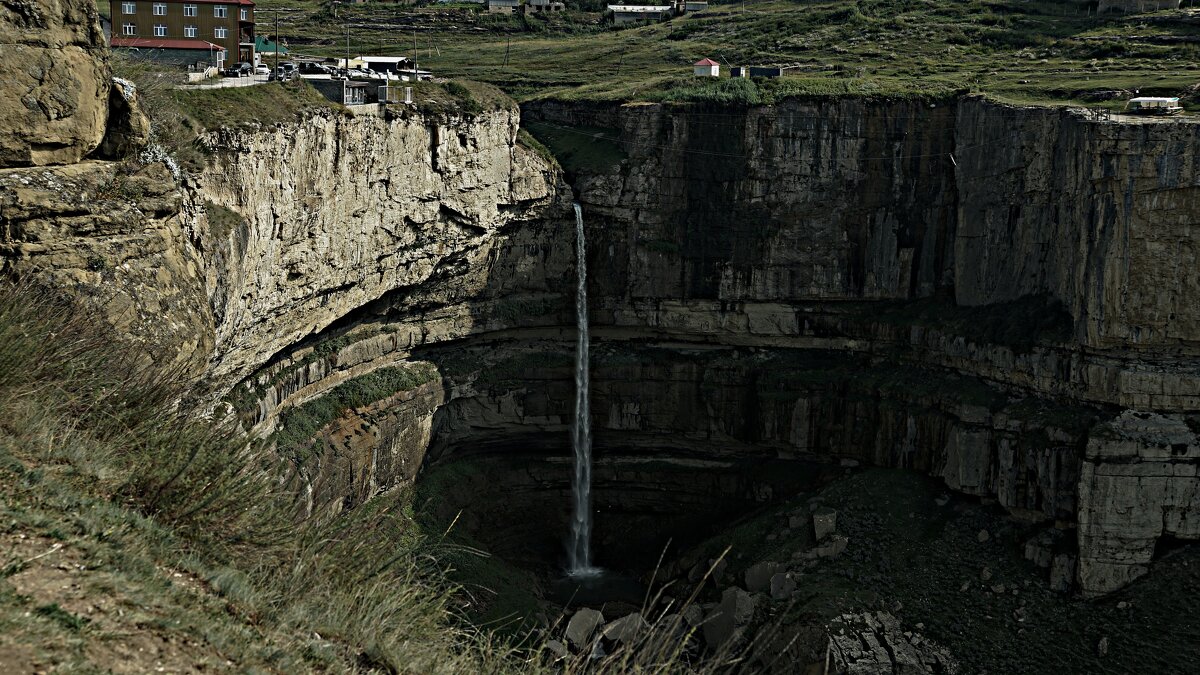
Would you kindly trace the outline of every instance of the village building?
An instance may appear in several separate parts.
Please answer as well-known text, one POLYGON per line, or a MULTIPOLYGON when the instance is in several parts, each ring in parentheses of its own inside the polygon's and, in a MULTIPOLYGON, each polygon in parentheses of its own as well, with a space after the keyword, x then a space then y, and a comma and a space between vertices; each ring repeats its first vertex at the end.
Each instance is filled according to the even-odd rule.
POLYGON ((324 97, 333 102, 345 105, 361 105, 377 101, 377 95, 373 95, 373 90, 376 86, 369 83, 343 79, 316 79, 308 82, 319 91, 324 97))
POLYGON ((254 2, 250 0, 109 0, 112 23, 111 48, 138 50, 141 57, 161 62, 189 65, 202 63, 220 68, 237 63, 256 63, 254 2))
POLYGON ((1173 115, 1183 113, 1179 97, 1137 97, 1129 100, 1126 105, 1126 110, 1130 113, 1156 115, 1173 115))
POLYGON ((730 77, 735 78, 744 78, 749 77, 749 68, 745 66, 734 66, 730 68, 730 77))
POLYGON ((749 77, 756 77, 777 78, 782 76, 784 71, 783 67, 775 66, 751 66, 749 69, 749 77))
POLYGON ((255 53, 261 57, 273 57, 277 52, 280 57, 288 56, 289 51, 286 46, 263 36, 258 36, 255 40, 255 53))
POLYGON ((489 13, 512 14, 519 12, 521 0, 488 0, 487 7, 489 13))
POLYGON ((379 73, 399 73, 401 74, 413 72, 417 66, 410 57, 400 56, 359 56, 354 60, 360 63, 361 67, 379 73))
POLYGON ((684 11, 687 13, 705 11, 708 7, 708 2, 704 0, 686 0, 684 3, 684 11))
POLYGON ((694 75, 706 77, 719 77, 720 73, 720 66, 718 62, 708 58, 704 58, 694 64, 694 75))
POLYGON ((608 5, 607 10, 613 13, 615 25, 623 25, 646 21, 657 21, 671 17, 674 10, 674 5, 608 5))
POLYGON ((527 8, 536 13, 543 13, 560 12, 565 10, 565 3, 555 0, 527 0, 527 8))

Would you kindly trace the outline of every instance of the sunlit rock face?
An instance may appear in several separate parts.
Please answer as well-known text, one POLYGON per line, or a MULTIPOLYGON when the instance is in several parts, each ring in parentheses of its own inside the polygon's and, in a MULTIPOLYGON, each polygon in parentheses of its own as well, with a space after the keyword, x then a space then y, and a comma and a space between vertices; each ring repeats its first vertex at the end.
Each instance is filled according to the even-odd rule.
POLYGON ((5 94, 0 100, 0 167, 75 163, 97 148, 105 133, 111 82, 107 47, 94 3, 89 0, 36 0, 21 2, 7 2, 0 6, 0 45, 4 45, 4 54, 0 61, 0 78, 5 94))

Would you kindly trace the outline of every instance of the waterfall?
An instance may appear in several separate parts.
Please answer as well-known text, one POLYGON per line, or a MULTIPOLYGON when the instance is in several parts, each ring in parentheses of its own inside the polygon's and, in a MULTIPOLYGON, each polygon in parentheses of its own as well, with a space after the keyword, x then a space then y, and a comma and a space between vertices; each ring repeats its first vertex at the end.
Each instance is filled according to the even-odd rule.
POLYGON ((589 341, 586 282, 587 278, 585 240, 581 205, 575 202, 577 273, 576 314, 578 334, 575 368, 576 400, 574 421, 572 427, 572 443, 574 456, 573 497, 574 512, 572 517, 569 556, 570 573, 576 575, 592 573, 590 544, 591 530, 590 486, 591 480, 591 458, 589 384, 589 341))

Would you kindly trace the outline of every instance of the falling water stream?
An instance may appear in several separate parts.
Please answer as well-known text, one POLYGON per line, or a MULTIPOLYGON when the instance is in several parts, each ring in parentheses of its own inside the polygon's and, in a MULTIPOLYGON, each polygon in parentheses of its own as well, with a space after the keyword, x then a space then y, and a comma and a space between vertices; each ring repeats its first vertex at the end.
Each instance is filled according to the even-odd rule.
POLYGON ((574 510, 571 525, 571 539, 569 551, 569 573, 574 576, 595 574, 597 570, 592 567, 590 545, 592 522, 590 503, 591 499, 591 452, 589 394, 589 341, 586 282, 587 278, 585 240, 581 205, 575 202, 577 273, 576 315, 578 332, 575 368, 576 400, 575 416, 572 428, 572 442, 574 457, 574 471, 572 489, 574 510))

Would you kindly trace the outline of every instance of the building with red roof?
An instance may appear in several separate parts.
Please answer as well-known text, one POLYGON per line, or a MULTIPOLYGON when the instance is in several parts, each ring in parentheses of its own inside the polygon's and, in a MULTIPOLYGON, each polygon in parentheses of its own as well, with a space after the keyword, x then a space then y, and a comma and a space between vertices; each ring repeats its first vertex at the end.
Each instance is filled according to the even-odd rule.
POLYGON ((694 64, 694 75, 706 77, 720 77, 720 64, 712 59, 704 58, 694 64))

